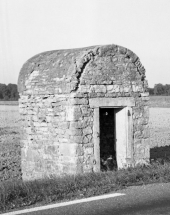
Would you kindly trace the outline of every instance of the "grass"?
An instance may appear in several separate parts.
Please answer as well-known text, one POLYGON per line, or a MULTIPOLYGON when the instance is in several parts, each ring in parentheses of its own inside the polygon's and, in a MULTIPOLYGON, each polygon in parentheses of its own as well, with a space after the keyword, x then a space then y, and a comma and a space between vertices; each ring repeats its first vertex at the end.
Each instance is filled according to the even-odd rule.
POLYGON ((116 171, 83 174, 83 175, 66 176, 62 178, 51 177, 50 179, 39 180, 27 182, 23 182, 22 180, 14 181, 8 181, 0 183, 0 211, 2 212, 27 206, 43 205, 55 202, 59 202, 64 200, 68 200, 81 198, 104 194, 124 188, 128 186, 164 182, 170 182, 170 162, 155 162, 147 166, 140 166, 133 168, 124 169, 116 171))
POLYGON ((18 101, 0 101, 0 105, 18 105, 18 101))
POLYGON ((0 127, 0 172, 0 184, 1 182, 2 181, 11 179, 12 180, 21 179, 22 176, 21 171, 21 154, 20 137, 19 128, 17 127, 12 127, 14 128, 9 127, 5 127, 5 128, 0 127))
MULTIPOLYGON (((134 168, 130 168, 117 171, 110 172, 92 173, 82 175, 70 176, 66 176, 63 178, 57 178, 53 177, 49 179, 40 180, 29 182, 25 182, 11 177, 11 181, 5 181, 0 183, 0 212, 3 212, 15 209, 19 209, 30 206, 43 205, 51 203, 99 195, 110 192, 119 190, 128 186, 164 182, 170 182, 170 162, 160 160, 160 162, 154 162, 147 166, 139 166, 134 168)), ((1 138, 0 143, 1 149, 1 153, 7 153, 11 150, 17 152, 16 150, 19 146, 19 142, 18 119, 19 119, 17 106, 13 107, 12 111, 7 110, 11 107, 6 107, 4 112, 4 107, 0 106, 1 110, 0 121, 0 134, 1 138)), ((159 97, 159 102, 156 97, 152 97, 153 104, 156 104, 156 107, 161 104, 161 106, 166 107, 170 106, 170 97, 159 97)), ((5 160, 9 161, 8 156, 5 160)))
POLYGON ((150 96, 149 103, 149 107, 154 107, 169 108, 170 106, 170 96, 150 96))

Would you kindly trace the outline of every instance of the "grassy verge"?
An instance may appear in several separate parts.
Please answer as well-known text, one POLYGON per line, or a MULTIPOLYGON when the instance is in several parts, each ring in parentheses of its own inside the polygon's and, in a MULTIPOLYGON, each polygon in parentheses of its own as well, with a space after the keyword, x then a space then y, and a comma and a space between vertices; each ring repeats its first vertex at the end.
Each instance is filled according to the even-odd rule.
POLYGON ((117 171, 110 172, 92 173, 82 175, 70 176, 66 176, 63 178, 57 178, 53 177, 50 179, 39 180, 30 182, 16 181, 12 181, 4 182, 0 184, 0 211, 3 212, 9 210, 23 207, 38 204, 44 205, 49 203, 81 198, 93 196, 102 194, 118 190, 125 187, 135 185, 139 185, 151 183, 170 182, 170 163, 168 162, 161 163, 155 162, 150 165, 146 166, 142 166, 133 168, 124 169, 117 171))

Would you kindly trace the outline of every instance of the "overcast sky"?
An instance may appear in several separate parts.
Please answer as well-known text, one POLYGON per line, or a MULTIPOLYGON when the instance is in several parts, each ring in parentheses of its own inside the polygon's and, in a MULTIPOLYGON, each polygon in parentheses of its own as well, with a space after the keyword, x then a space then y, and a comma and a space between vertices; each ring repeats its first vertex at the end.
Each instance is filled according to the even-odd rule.
POLYGON ((31 57, 38 53, 50 50, 84 47, 93 45, 114 44, 120 45, 130 49, 138 55, 146 70, 146 75, 149 82, 149 86, 153 87, 155 83, 170 84, 170 0, 0 0, 0 83, 17 83, 19 72, 24 62, 31 57))

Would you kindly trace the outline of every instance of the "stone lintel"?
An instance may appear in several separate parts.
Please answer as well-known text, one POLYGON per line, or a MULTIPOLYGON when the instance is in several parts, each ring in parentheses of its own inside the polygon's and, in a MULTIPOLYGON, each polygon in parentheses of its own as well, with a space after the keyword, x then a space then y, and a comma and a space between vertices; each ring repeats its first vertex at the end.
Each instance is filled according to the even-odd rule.
POLYGON ((130 107, 135 106, 135 102, 134 98, 128 98, 124 97, 126 98, 93 98, 89 99, 89 103, 90 107, 94 108, 101 107, 124 107, 128 106, 130 107))

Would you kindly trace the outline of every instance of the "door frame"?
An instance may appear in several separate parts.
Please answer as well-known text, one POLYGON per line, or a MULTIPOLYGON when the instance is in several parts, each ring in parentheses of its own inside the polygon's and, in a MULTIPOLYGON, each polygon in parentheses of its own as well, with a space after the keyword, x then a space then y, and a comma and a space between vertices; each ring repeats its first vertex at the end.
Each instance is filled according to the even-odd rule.
MULTIPOLYGON (((135 106, 135 102, 134 98, 128 98, 124 97, 126 98, 93 98, 89 99, 89 102, 90 108, 94 108, 94 112, 93 131, 94 153, 94 160, 95 160, 93 168, 94 172, 100 172, 101 169, 100 164, 100 126, 99 118, 100 120, 100 113, 99 108, 115 108, 113 109, 119 108, 123 111, 122 114, 124 114, 124 126, 125 138, 123 142, 122 142, 120 146, 120 142, 116 141, 116 157, 117 161, 118 169, 127 167, 127 166, 131 165, 133 158, 133 134, 132 107, 135 106), (123 147, 123 151, 121 153, 121 158, 120 158, 118 149, 120 151, 123 147)), ((118 118, 115 120, 119 120, 118 118)))

